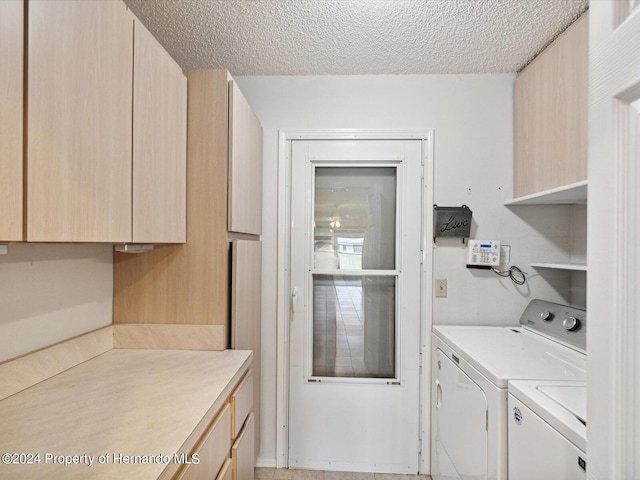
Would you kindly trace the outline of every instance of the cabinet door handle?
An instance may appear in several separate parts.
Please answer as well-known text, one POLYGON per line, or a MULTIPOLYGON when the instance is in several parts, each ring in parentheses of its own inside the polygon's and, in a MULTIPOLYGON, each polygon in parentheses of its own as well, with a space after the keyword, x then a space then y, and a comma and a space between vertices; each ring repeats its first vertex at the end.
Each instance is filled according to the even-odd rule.
MULTIPOLYGON (((297 310, 298 294, 298 288, 294 286, 291 297, 292 310, 294 314, 295 314, 297 310)), ((292 318, 293 320, 293 315, 292 318)))
POLYGON ((436 388, 436 408, 440 408, 442 404, 442 388, 440 383, 438 379, 435 380, 436 388))

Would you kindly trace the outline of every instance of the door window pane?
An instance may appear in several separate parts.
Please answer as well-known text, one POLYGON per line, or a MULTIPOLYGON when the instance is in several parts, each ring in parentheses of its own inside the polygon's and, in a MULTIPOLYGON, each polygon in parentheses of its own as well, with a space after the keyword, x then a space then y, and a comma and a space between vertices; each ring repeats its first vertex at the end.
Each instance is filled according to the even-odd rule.
POLYGON ((395 378, 396 334, 396 278, 392 276, 349 276, 313 275, 313 376, 338 377, 395 378))
POLYGON ((397 169, 393 167, 315 167, 314 256, 314 268, 350 270, 371 269, 395 270, 396 214, 396 195, 397 169))

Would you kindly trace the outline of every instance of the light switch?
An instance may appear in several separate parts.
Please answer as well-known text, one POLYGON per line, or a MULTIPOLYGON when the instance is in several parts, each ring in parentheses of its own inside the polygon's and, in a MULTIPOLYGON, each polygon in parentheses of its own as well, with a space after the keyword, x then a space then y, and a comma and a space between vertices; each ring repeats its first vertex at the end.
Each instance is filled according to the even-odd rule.
POLYGON ((440 298, 448 297, 447 296, 447 279, 435 279, 435 297, 440 298))

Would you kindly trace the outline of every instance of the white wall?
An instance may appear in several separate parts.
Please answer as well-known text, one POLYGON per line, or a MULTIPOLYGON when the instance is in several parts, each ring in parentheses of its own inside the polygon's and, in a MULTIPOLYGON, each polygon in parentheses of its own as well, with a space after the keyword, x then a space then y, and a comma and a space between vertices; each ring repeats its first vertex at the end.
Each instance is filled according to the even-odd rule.
MULTIPOLYGON (((494 75, 270 77, 241 77, 236 80, 264 126, 263 298, 262 351, 262 448, 259 460, 262 465, 274 465, 276 450, 276 368, 277 322, 276 313, 278 129, 349 128, 404 129, 435 129, 435 202, 441 206, 468 205, 473 211, 472 237, 501 240, 512 245, 512 261, 533 276, 527 286, 518 288, 509 279, 502 279, 492 272, 466 269, 466 249, 459 240, 438 240, 434 250, 434 278, 448 278, 448 298, 434 300, 433 323, 467 323, 506 324, 517 323, 520 313, 531 298, 538 297, 558 301, 564 301, 528 264, 531 260, 560 260, 570 249, 569 207, 546 208, 542 207, 504 207, 503 202, 512 197, 513 108, 512 101, 514 74, 494 75)), ((570 288, 561 283, 559 287, 568 295, 570 288)))
POLYGON ((8 254, 0 256, 0 362, 53 344, 112 323, 113 285, 113 246, 16 244, 10 244, 8 254))

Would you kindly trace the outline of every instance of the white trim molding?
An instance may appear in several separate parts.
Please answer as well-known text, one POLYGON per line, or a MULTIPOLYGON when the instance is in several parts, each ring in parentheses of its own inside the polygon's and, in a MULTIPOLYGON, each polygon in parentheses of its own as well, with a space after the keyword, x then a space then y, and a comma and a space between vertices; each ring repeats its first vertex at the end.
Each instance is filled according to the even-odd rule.
POLYGON ((624 2, 590 2, 589 174, 587 302, 591 321, 587 340, 588 362, 588 459, 587 478, 594 480, 640 478, 640 467, 640 331, 638 324, 640 309, 640 193, 640 150, 640 113, 638 107, 640 89, 640 12, 620 8, 624 2))

